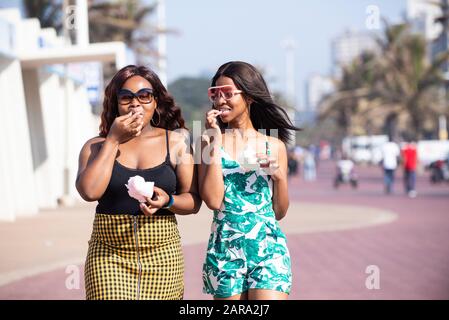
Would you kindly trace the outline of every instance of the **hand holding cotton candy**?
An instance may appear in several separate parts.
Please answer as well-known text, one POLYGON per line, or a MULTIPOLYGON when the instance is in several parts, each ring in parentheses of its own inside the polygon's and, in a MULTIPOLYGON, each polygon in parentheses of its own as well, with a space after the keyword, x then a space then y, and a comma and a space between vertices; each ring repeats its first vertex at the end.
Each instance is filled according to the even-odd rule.
POLYGON ((132 177, 128 179, 128 184, 125 184, 128 190, 128 194, 133 198, 137 200, 141 203, 147 202, 146 201, 146 197, 150 198, 153 196, 154 186, 154 182, 146 182, 143 177, 137 175, 132 177))
POLYGON ((248 146, 247 145, 241 154, 238 161, 239 161, 241 167, 246 171, 255 170, 259 169, 259 165, 257 155, 256 157, 256 152, 250 147, 248 146))

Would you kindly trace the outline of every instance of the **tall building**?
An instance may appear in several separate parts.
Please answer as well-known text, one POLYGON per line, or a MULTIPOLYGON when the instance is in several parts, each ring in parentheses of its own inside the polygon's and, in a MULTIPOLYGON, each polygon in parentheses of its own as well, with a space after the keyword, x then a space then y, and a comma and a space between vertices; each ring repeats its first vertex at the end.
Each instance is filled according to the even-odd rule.
MULTIPOLYGON (((429 59, 434 59, 441 53, 448 50, 448 30, 447 26, 448 22, 449 4, 449 0, 436 0, 432 1, 420 0, 408 0, 407 5, 407 18, 411 23, 414 31, 423 34, 428 44, 429 59), (438 19, 444 19, 445 16, 447 21, 438 22, 438 19), (446 31, 443 33, 443 26, 446 25, 446 31)), ((445 63, 442 68, 444 73, 446 74, 446 79, 449 80, 449 64, 445 63)))
POLYGON ((351 63, 353 59, 360 55, 366 51, 378 51, 378 46, 373 32, 364 32, 352 30, 346 30, 344 33, 339 35, 332 40, 332 49, 333 73, 337 76, 341 75, 341 68, 351 63))
POLYGON ((440 24, 435 23, 435 19, 441 15, 441 10, 439 6, 434 3, 436 2, 441 3, 441 0, 435 0, 432 2, 425 0, 407 0, 407 8, 406 12, 407 18, 410 22, 414 31, 423 34, 428 42, 433 41, 441 34, 442 28, 440 24))
POLYGON ((306 86, 306 101, 307 101, 306 105, 307 111, 318 112, 319 104, 323 98, 334 91, 334 83, 331 77, 318 74, 313 74, 308 78, 306 86))
POLYGON ((318 74, 313 74, 308 77, 306 84, 306 106, 301 112, 301 118, 304 120, 302 121, 307 123, 314 122, 319 111, 319 105, 323 98, 324 98, 335 90, 333 81, 331 77, 318 74))

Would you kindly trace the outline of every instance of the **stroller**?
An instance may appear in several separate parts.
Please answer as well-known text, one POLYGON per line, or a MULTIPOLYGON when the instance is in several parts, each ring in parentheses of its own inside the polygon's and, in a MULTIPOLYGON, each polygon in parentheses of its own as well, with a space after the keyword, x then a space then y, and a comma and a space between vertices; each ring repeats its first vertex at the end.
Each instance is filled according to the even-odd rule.
POLYGON ((345 184, 348 183, 353 187, 351 188, 356 189, 358 186, 358 181, 357 176, 354 170, 354 162, 348 159, 342 159, 337 162, 337 175, 334 181, 334 188, 338 188, 341 184, 345 184))

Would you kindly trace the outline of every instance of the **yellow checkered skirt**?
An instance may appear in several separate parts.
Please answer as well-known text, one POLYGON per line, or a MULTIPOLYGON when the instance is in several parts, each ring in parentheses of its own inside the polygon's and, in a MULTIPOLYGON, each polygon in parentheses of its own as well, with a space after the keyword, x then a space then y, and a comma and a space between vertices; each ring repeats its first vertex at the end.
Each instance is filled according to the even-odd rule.
POLYGON ((116 215, 100 214, 96 213, 85 265, 85 279, 86 299, 138 299, 176 300, 183 298, 184 286, 184 263, 179 233, 175 216, 147 216, 141 215, 137 216, 122 214, 116 215))

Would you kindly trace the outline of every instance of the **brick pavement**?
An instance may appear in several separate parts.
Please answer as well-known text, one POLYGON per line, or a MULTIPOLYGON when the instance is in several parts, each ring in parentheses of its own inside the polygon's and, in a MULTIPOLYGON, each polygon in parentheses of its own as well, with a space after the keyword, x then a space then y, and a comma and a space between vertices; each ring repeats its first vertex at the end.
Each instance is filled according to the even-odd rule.
MULTIPOLYGON (((294 282, 290 299, 449 299, 449 248, 446 244, 449 239, 449 185, 431 186, 425 176, 418 179, 419 198, 409 199, 400 193, 402 185, 396 184, 397 195, 388 196, 382 195, 381 172, 375 168, 360 168, 360 189, 355 191, 346 186, 337 191, 331 187, 332 168, 328 162, 320 166, 319 179, 314 182, 306 182, 294 177, 290 182, 290 192, 293 208, 282 223, 287 235, 293 264, 294 282), (361 225, 353 222, 359 217, 376 216, 373 207, 384 210, 386 218, 391 211, 397 214, 397 220, 370 227, 363 227, 364 219, 360 218, 361 225), (370 265, 377 265, 380 271, 380 290, 369 290, 365 287, 366 269, 370 265), (292 223, 300 214, 310 218, 299 220, 305 225, 309 225, 309 229, 292 232, 288 227, 298 223, 292 223), (326 223, 337 228, 345 214, 351 218, 337 231, 324 227, 326 223), (320 217, 314 226, 310 227, 313 217, 320 217)), ((83 287, 67 291, 65 267, 59 269, 41 273, 10 283, 0 287, 0 299, 84 299, 83 287)), ((186 263, 186 299, 211 299, 201 293, 201 266, 207 244, 193 240, 183 246, 186 263)), ((79 270, 82 277, 82 262, 78 262, 79 270)), ((200 239, 209 231, 203 228, 200 239)), ((368 222, 375 225, 375 218, 368 222)))
MULTIPOLYGON (((378 168, 357 168, 360 178, 360 186, 358 190, 353 190, 348 186, 342 186, 338 191, 332 188, 333 166, 329 163, 323 163, 320 168, 318 180, 314 182, 306 182, 294 177, 290 182, 291 201, 321 203, 340 205, 355 205, 368 208, 374 207, 392 211, 398 214, 398 219, 391 223, 368 228, 306 234, 288 234, 288 241, 293 264, 294 282, 290 298, 295 299, 449 299, 449 236, 449 185, 430 185, 426 172, 418 178, 417 187, 419 194, 415 199, 406 198, 402 190, 402 175, 398 170, 394 194, 390 196, 383 195, 382 174, 378 168), (380 289, 367 289, 365 283, 369 274, 366 273, 367 267, 373 265, 378 266, 380 277, 380 289)), ((185 253, 190 267, 186 273, 186 298, 201 299, 207 298, 196 289, 200 286, 200 274, 201 262, 196 258, 195 253, 205 248, 201 244, 193 247, 188 247, 185 253)), ((359 214, 364 215, 365 210, 361 210, 359 214)))

